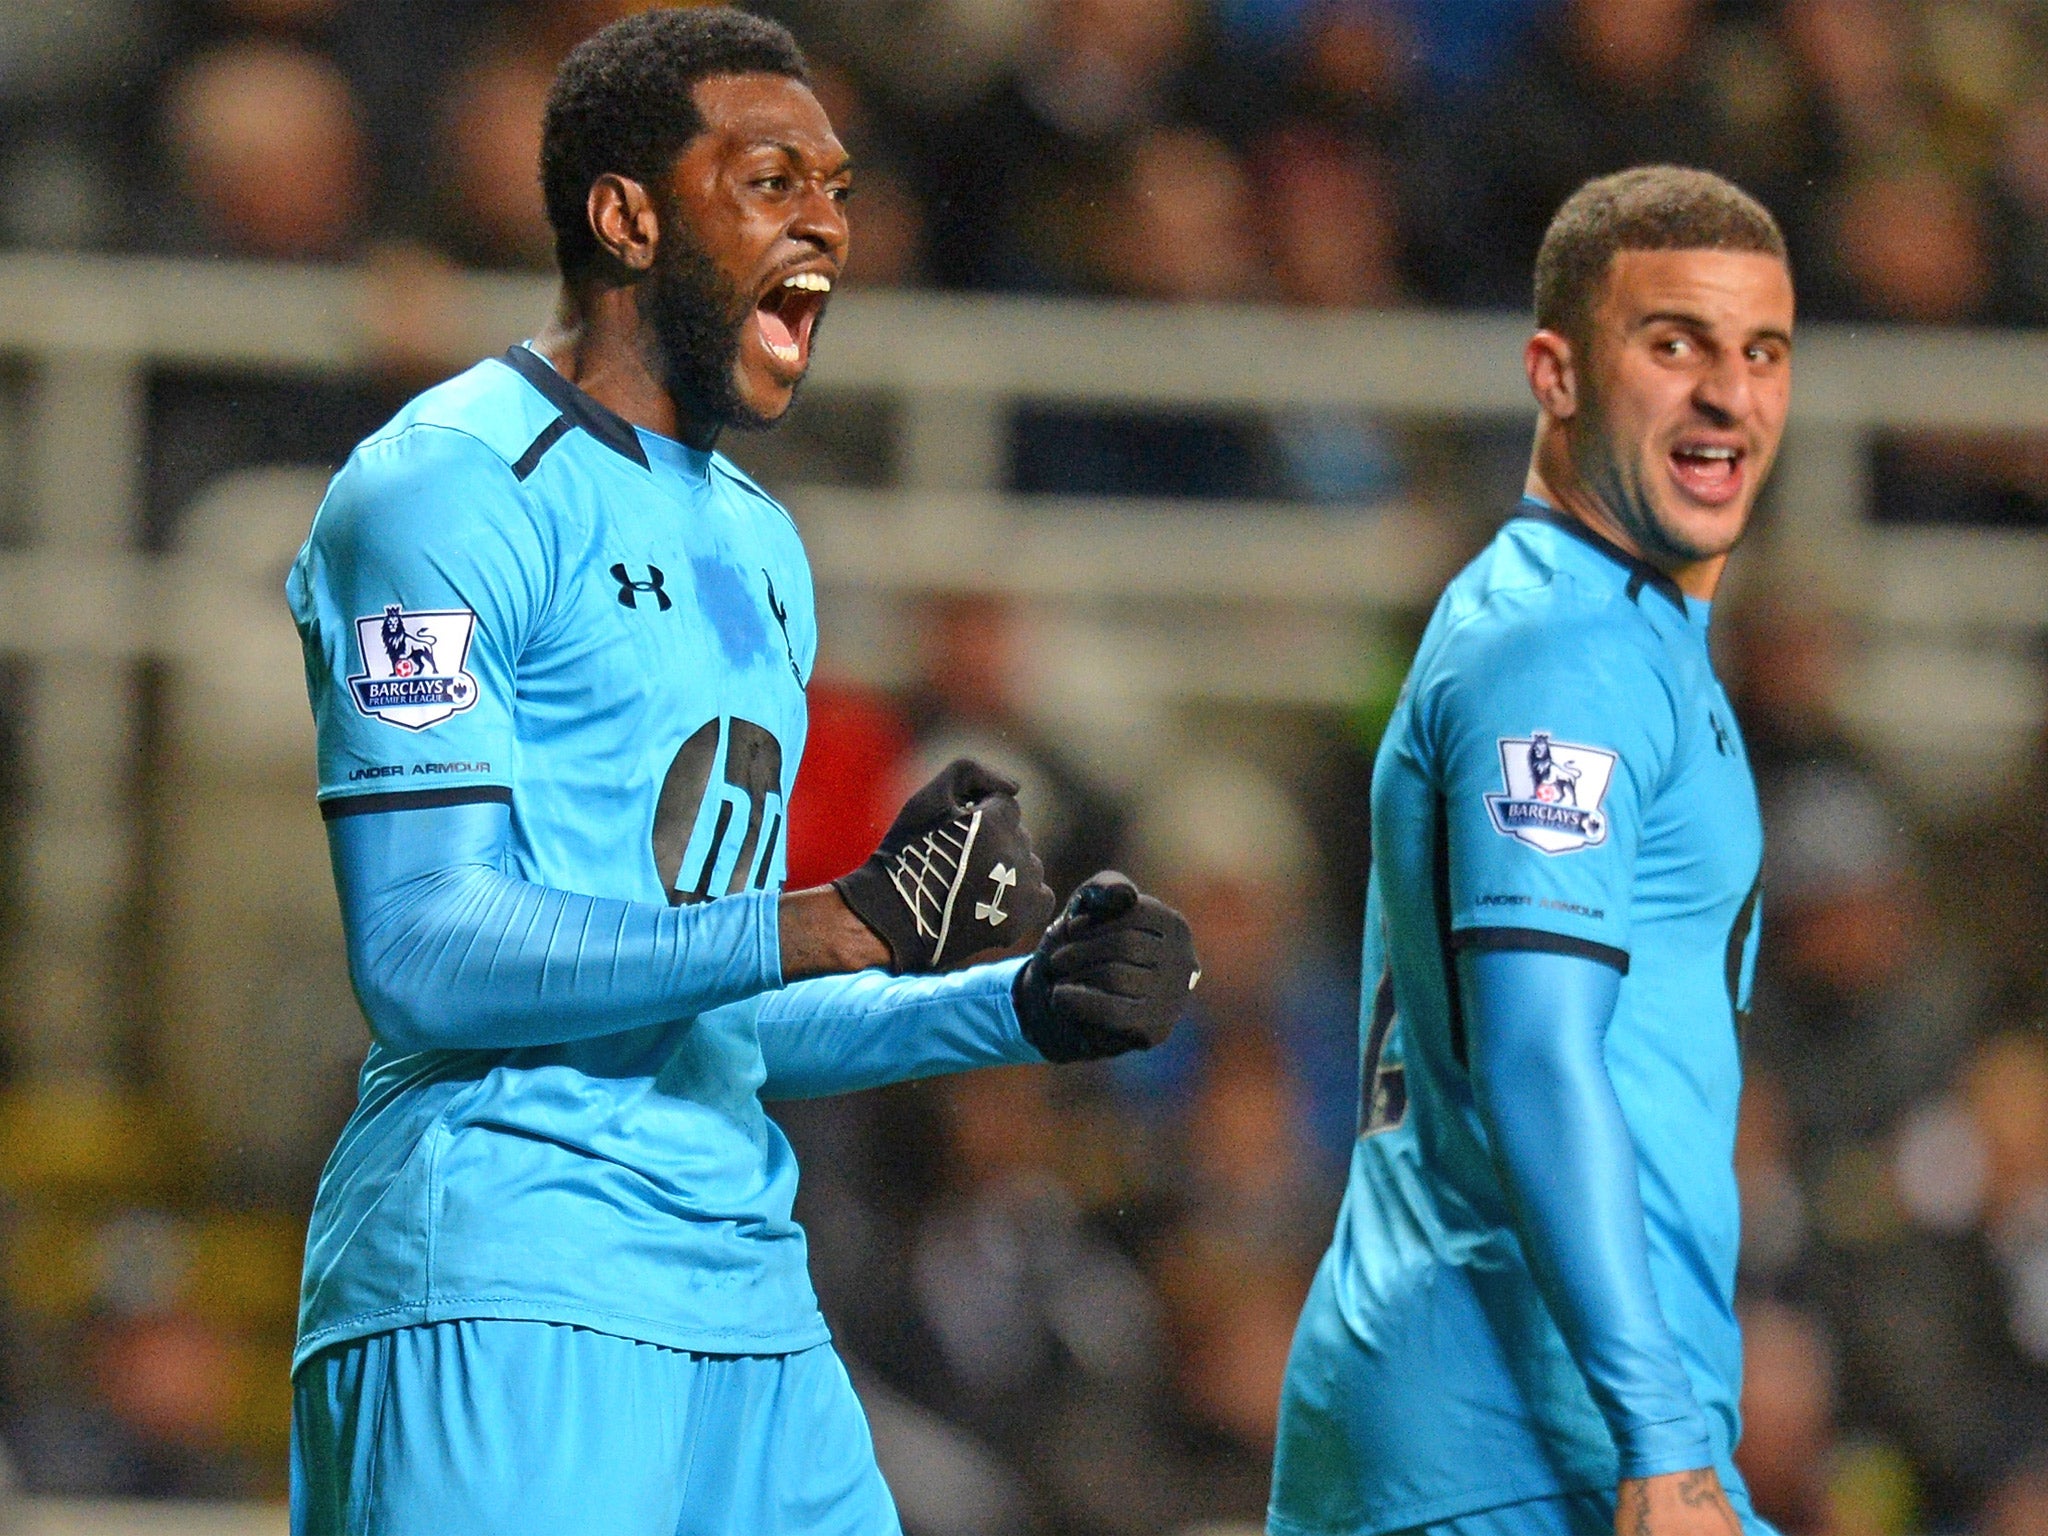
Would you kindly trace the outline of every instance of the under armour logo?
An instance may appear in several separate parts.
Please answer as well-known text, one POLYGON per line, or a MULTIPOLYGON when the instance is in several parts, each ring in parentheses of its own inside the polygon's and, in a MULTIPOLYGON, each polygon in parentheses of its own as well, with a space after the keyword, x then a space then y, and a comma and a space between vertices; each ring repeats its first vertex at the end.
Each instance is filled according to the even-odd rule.
POLYGON ((991 869, 990 878, 994 888, 993 900, 975 903, 975 917, 994 926, 1000 926, 1010 914, 1003 908, 1003 902, 1009 890, 1016 886, 1018 879, 1017 871, 999 861, 991 869))
POLYGON ((625 563, 614 563, 609 572, 619 585, 618 602, 631 610, 637 608, 637 594, 644 592, 653 594, 659 611, 665 612, 673 608, 673 602, 665 591, 665 575, 660 568, 648 565, 649 580, 641 581, 631 579, 625 563))

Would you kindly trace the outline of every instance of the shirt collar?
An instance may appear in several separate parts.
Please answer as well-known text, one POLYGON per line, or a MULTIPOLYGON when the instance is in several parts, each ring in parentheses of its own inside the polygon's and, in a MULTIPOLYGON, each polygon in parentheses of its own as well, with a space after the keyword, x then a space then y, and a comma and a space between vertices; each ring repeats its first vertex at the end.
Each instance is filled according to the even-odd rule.
POLYGON ((1532 496, 1525 495, 1519 503, 1515 517, 1543 523, 1564 532, 1629 572, 1627 595, 1635 601, 1645 587, 1655 590, 1689 621, 1704 621, 1710 605, 1698 599, 1689 600, 1671 577, 1612 542, 1575 517, 1532 496))
POLYGON ((608 448, 642 468, 650 470, 657 464, 695 480, 706 479, 711 453, 632 424, 574 385, 529 345, 521 343, 509 348, 503 360, 549 401, 572 427, 580 428, 608 448))

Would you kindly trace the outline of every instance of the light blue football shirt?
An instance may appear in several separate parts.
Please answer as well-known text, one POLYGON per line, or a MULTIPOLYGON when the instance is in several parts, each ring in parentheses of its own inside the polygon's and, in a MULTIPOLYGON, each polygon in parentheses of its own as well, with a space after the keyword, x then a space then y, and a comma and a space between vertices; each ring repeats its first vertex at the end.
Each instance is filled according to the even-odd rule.
POLYGON ((1286 1536, 1388 1532, 1521 1500, 1616 1485, 1617 1448, 1529 1270, 1473 1097, 1453 961, 1460 946, 1548 950, 1591 957, 1624 970, 1605 1057, 1636 1154, 1652 1282, 1732 1496, 1747 1509, 1730 1457, 1737 1436, 1741 1351, 1733 1307, 1739 1216, 1732 1160, 1740 1076, 1738 1028, 1755 960, 1763 831, 1743 742, 1707 654, 1708 606, 1563 515, 1530 500, 1443 594, 1375 761, 1364 977, 1362 1126, 1333 1243, 1318 1272, 1289 1363, 1271 1525, 1286 1536))
MULTIPOLYGON (((784 511, 723 458, 632 427, 568 384, 534 353, 519 347, 423 394, 357 449, 334 480, 288 582, 318 733, 320 803, 329 817, 493 798, 511 805, 510 875, 559 890, 646 903, 710 902, 721 965, 751 967, 761 991, 779 985, 775 903, 784 877, 786 808, 806 735, 805 686, 817 648, 812 586, 799 536, 784 511)), ((362 1071, 360 1100, 323 1175, 311 1224, 296 1363, 331 1342, 412 1323, 488 1317, 564 1322, 693 1351, 766 1354, 804 1349, 828 1338, 808 1280, 804 1234, 790 1217, 797 1173, 788 1143, 760 1107, 759 997, 669 1024, 539 1049, 400 1053, 376 1043, 362 1071)))

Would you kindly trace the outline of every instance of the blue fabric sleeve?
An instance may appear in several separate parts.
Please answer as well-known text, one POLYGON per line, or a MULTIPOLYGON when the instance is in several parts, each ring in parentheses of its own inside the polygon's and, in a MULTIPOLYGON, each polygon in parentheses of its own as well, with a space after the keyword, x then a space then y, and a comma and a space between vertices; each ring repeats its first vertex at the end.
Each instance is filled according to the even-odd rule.
POLYGON ((300 633, 318 741, 319 795, 325 802, 356 795, 510 788, 515 754, 513 721, 518 657, 547 620, 561 539, 575 532, 536 515, 510 469, 489 447, 463 432, 439 426, 416 425, 363 443, 333 481, 287 581, 287 598, 300 633))
POLYGON ((679 908, 584 896, 538 886, 502 872, 511 810, 501 803, 474 803, 350 816, 328 823, 330 849, 356 992, 377 1038, 396 1049, 507 1049, 572 1041, 683 1019, 780 986, 778 892, 759 890, 679 908))
POLYGON ((1455 945, 1528 947, 1532 934, 1558 949, 1627 963, 1636 858, 1645 816, 1674 756, 1676 713, 1645 628, 1629 614, 1566 603, 1519 620, 1504 614, 1457 637, 1438 680, 1417 705, 1431 757, 1431 777, 1443 789, 1451 928, 1455 945))
POLYGON ((982 965, 943 975, 897 977, 877 970, 803 980, 766 998, 756 1020, 767 1076, 760 1093, 764 1100, 818 1097, 991 1065, 1043 1062, 1044 1058, 1022 1036, 1012 998, 1013 980, 1023 960, 982 965))
POLYGON ((1617 969, 1597 961, 1553 952, 1466 951, 1460 955, 1474 1091, 1534 1277, 1616 1442, 1623 1479, 1701 1468, 1714 1461, 1708 1429, 1656 1296, 1649 1268, 1635 1149, 1604 1061, 1604 1040, 1621 982, 1617 969))

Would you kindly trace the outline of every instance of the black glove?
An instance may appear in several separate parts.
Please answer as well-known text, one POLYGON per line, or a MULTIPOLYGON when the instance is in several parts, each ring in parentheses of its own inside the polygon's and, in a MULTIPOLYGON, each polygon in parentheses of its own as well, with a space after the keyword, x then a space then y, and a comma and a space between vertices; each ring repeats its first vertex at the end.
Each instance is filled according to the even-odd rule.
POLYGON ((955 968, 991 951, 1019 949, 1039 936, 1054 911, 1057 899, 1045 882, 1042 863, 1022 825, 1016 783, 970 760, 959 758, 907 801, 875 853, 855 871, 832 882, 847 906, 888 945, 895 973, 925 973, 955 968))
POLYGON ((1078 888, 1018 975, 1012 991, 1024 1035, 1048 1061, 1067 1062, 1103 1058, 1157 1045, 1170 1034, 1201 974, 1190 927, 1179 911, 1140 891, 1125 876, 1112 871, 1097 874, 1078 888))

